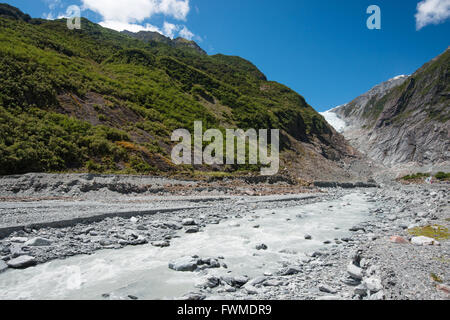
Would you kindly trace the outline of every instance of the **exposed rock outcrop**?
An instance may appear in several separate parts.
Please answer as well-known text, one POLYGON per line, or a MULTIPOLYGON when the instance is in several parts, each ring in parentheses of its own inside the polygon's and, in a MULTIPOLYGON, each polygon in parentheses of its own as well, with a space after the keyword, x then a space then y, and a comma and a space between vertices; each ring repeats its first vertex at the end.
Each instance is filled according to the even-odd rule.
POLYGON ((346 123, 343 133, 353 146, 376 161, 390 167, 400 164, 413 163, 430 166, 448 164, 450 160, 450 80, 450 51, 448 48, 444 53, 426 64, 411 76, 399 76, 375 87, 367 93, 357 98, 348 104, 334 109, 330 111, 346 123))

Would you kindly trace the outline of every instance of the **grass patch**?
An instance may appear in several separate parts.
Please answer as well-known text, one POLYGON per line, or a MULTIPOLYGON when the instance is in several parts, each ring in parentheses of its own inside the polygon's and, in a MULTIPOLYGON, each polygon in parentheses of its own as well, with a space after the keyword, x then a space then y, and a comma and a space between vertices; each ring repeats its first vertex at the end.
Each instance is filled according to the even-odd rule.
POLYGON ((431 176, 430 174, 420 173, 415 173, 417 174, 407 175, 401 178, 401 180, 407 181, 416 180, 427 178, 431 176))
POLYGON ((450 180, 450 173, 438 172, 435 176, 435 178, 442 181, 446 181, 450 180))
POLYGON ((430 275, 433 281, 439 283, 443 283, 442 277, 441 279, 437 274, 433 273, 430 274, 430 275))
POLYGON ((448 228, 438 225, 432 225, 434 226, 429 225, 431 226, 422 227, 418 227, 408 230, 409 233, 414 236, 423 236, 432 238, 438 240, 446 240, 450 238, 450 234, 448 228))

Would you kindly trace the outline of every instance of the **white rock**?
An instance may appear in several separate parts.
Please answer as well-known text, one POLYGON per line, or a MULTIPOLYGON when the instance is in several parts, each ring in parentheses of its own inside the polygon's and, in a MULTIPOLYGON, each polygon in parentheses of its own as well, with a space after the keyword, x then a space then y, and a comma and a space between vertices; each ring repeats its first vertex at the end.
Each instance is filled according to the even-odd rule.
POLYGON ((25 242, 24 245, 27 246, 36 247, 49 246, 53 243, 49 240, 44 238, 38 237, 36 237, 25 242))
POLYGON ((130 222, 134 224, 135 224, 139 222, 139 219, 135 217, 131 217, 133 218, 130 218, 130 222))
POLYGON ((423 246, 428 245, 434 245, 439 246, 440 244, 438 241, 432 238, 427 237, 423 236, 418 236, 420 237, 414 237, 411 239, 411 243, 415 245, 423 246))
POLYGON ((370 296, 369 295, 369 300, 383 300, 385 299, 385 295, 383 291, 378 291, 378 292, 370 296))
POLYGON ((29 239, 25 237, 14 237, 10 239, 11 242, 16 243, 24 243, 29 239))
POLYGON ((363 270, 360 268, 356 266, 352 263, 350 263, 347 268, 347 273, 353 278, 358 280, 362 280, 363 276, 363 270))
POLYGON ((373 293, 376 293, 382 290, 383 288, 382 284, 381 279, 380 279, 376 277, 372 277, 364 280, 363 283, 367 288, 369 290, 373 293))
POLYGON ((182 225, 185 226, 191 226, 196 225, 196 223, 194 219, 190 218, 185 218, 187 219, 182 220, 182 225))

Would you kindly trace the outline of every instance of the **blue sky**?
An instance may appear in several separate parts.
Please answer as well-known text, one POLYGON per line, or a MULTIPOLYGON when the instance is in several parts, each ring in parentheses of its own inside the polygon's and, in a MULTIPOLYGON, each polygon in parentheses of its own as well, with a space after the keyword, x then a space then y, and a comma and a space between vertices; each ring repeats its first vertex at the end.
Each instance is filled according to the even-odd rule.
POLYGON ((55 18, 64 14, 68 5, 77 5, 83 8, 82 16, 109 27, 119 29, 125 27, 139 29, 156 30, 172 37, 181 36, 194 39, 210 54, 220 53, 240 56, 251 61, 272 80, 285 84, 304 96, 310 105, 320 111, 348 102, 377 84, 400 74, 411 74, 422 65, 444 51, 449 46, 450 24, 450 0, 424 0, 418 9, 418 0, 324 0, 320 1, 294 0, 143 0, 112 1, 106 0, 11 0, 8 3, 35 17, 55 18), (366 11, 370 5, 378 5, 381 10, 381 30, 369 30, 365 24, 369 16, 366 11))

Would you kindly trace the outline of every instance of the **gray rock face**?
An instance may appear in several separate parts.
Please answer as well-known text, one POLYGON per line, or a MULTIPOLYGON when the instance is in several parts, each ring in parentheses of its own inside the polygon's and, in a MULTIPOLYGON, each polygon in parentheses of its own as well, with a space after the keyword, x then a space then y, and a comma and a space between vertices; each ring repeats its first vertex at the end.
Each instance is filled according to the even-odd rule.
POLYGON ((21 269, 36 265, 36 260, 35 258, 30 256, 25 255, 8 261, 7 263, 9 267, 17 269, 21 269))
POLYGON ((390 167, 400 164, 413 163, 420 165, 434 165, 438 164, 448 166, 450 159, 450 138, 449 122, 450 112, 449 105, 448 84, 449 70, 448 66, 449 48, 443 54, 427 64, 410 77, 400 76, 381 84, 347 104, 330 111, 346 123, 346 127, 343 131, 344 136, 350 141, 351 145, 375 161, 390 167))

